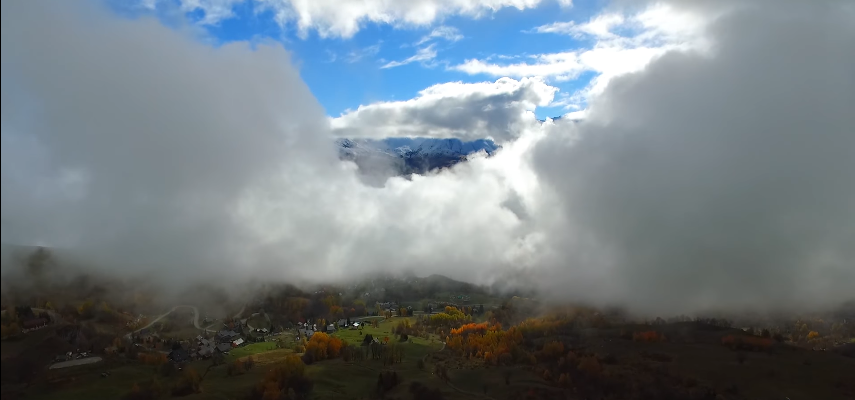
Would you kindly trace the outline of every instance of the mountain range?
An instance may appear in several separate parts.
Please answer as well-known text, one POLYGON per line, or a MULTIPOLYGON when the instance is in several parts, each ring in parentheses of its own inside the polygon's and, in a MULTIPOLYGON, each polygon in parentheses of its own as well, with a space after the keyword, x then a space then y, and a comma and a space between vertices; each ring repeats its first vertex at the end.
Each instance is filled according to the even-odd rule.
POLYGON ((349 139, 343 138, 336 140, 340 159, 355 162, 363 175, 373 176, 384 180, 392 176, 408 176, 414 174, 425 174, 431 171, 449 167, 466 160, 469 155, 483 152, 488 156, 493 155, 501 147, 489 139, 481 139, 467 142, 454 138, 395 138, 373 139, 349 139))

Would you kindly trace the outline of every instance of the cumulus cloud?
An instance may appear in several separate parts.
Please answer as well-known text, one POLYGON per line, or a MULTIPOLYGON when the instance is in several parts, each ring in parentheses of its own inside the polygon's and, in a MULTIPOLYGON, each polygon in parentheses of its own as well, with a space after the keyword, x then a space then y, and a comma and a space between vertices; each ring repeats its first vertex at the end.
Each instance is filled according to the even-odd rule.
POLYGON ((553 253, 544 258, 542 282, 568 297, 574 294, 566 288, 593 287, 602 299, 622 299, 640 309, 695 310, 706 307, 737 309, 815 306, 852 298, 851 282, 855 282, 854 244, 855 240, 855 184, 850 176, 855 167, 855 91, 855 33, 852 8, 841 3, 818 7, 794 3, 709 5, 705 15, 717 15, 704 33, 711 41, 712 52, 669 52, 640 72, 615 79, 592 101, 588 118, 571 129, 548 137, 537 145, 533 155, 537 177, 560 199, 556 220, 561 220, 548 236, 553 253), (553 268, 545 268, 547 258, 552 258, 553 268))
POLYGON ((150 19, 126 20, 99 9, 65 2, 3 2, 2 9, 2 243, 62 246, 93 255, 108 269, 120 273, 154 274, 174 283, 241 276, 272 280, 331 279, 366 271, 413 270, 424 273, 443 273, 470 280, 489 279, 491 265, 508 265, 520 251, 517 243, 528 234, 515 214, 503 205, 512 191, 527 184, 522 171, 511 171, 515 146, 509 145, 503 157, 479 158, 433 177, 391 178, 381 190, 361 184, 354 165, 338 161, 327 119, 279 44, 230 43, 216 49, 150 19))
POLYGON ((269 280, 330 279, 367 271, 410 270, 487 283, 508 276, 523 276, 554 298, 625 304, 640 312, 689 312, 707 308, 731 309, 820 307, 852 296, 855 186, 850 176, 855 167, 855 82, 851 73, 855 66, 855 11, 851 5, 830 0, 821 5, 788 1, 672 3, 673 13, 688 13, 704 22, 698 35, 708 46, 669 49, 637 71, 614 78, 590 102, 586 120, 527 123, 530 109, 551 102, 556 90, 537 78, 503 79, 475 84, 454 83, 432 86, 410 101, 371 104, 329 121, 279 44, 232 43, 215 49, 148 19, 126 20, 92 9, 84 16, 66 2, 3 2, 2 16, 2 241, 76 247, 105 254, 113 271, 157 272, 175 282, 203 277, 252 276, 269 280), (394 136, 410 134, 469 138, 489 136, 506 141, 494 157, 476 157, 451 169, 410 180, 391 178, 379 189, 361 184, 353 165, 338 161, 330 139, 334 136, 394 136))
POLYGON ((494 82, 467 83, 455 82, 434 85, 420 92, 418 96, 410 100, 375 103, 363 106, 331 120, 334 135, 351 138, 364 137, 380 138, 398 136, 456 138, 463 140, 475 140, 489 136, 500 142, 508 141, 518 136, 528 128, 536 125, 536 120, 532 111, 539 106, 545 106, 551 102, 557 89, 536 78, 521 79, 501 78, 494 82))

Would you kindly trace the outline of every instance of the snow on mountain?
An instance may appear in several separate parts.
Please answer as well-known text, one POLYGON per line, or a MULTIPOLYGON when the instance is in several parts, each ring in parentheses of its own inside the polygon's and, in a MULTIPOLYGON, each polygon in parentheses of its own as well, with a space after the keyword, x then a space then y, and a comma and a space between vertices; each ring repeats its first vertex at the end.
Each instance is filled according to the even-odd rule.
POLYGON ((397 175, 423 174, 433 170, 450 167, 459 162, 465 161, 468 156, 483 151, 489 156, 500 148, 492 140, 484 139, 466 142, 453 138, 444 139, 430 138, 387 138, 383 139, 336 139, 340 159, 354 161, 359 167, 361 172, 369 174, 379 174, 387 177, 397 175))

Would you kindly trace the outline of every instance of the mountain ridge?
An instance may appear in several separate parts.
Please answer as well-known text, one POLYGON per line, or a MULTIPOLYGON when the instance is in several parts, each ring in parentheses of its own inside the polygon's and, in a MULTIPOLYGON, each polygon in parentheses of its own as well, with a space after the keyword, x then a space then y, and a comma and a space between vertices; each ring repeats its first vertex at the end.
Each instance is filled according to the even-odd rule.
POLYGON ((422 175, 439 169, 448 168, 467 159, 470 155, 484 152, 487 156, 491 156, 502 147, 489 139, 480 139, 472 141, 465 141, 455 138, 393 138, 379 139, 356 139, 340 138, 335 141, 340 159, 355 162, 363 175, 373 175, 387 178, 393 176, 408 176, 414 174, 422 175))

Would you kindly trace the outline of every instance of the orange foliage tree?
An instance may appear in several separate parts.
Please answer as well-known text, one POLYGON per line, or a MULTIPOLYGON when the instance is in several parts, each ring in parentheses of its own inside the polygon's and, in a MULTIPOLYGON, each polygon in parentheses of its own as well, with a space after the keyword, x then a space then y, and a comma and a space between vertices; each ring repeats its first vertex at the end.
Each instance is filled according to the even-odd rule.
POLYGON ((342 347, 346 345, 341 339, 334 337, 322 332, 317 332, 312 335, 305 348, 305 353, 310 354, 313 360, 318 361, 326 359, 330 359, 340 357, 342 347))
POLYGON ((507 331, 502 330, 500 325, 490 325, 486 323, 469 323, 452 330, 446 341, 446 347, 462 356, 469 357, 483 358, 489 363, 497 363, 501 355, 509 353, 521 343, 523 339, 522 333, 514 326, 507 331))
POLYGON ((542 352, 543 357, 547 359, 556 359, 564 355, 564 351, 565 349, 563 343, 558 341, 552 341, 544 345, 542 352))
POLYGON ((311 388, 311 383, 305 376, 305 365, 298 356, 290 355, 281 362, 267 372, 265 376, 253 389, 250 394, 249 399, 258 400, 278 400, 284 398, 283 394, 287 394, 291 390, 297 393, 303 393, 311 388))
POLYGON ((661 334, 655 331, 645 331, 643 332, 637 332, 633 334, 633 341, 644 342, 661 342, 666 340, 665 334, 661 334))

